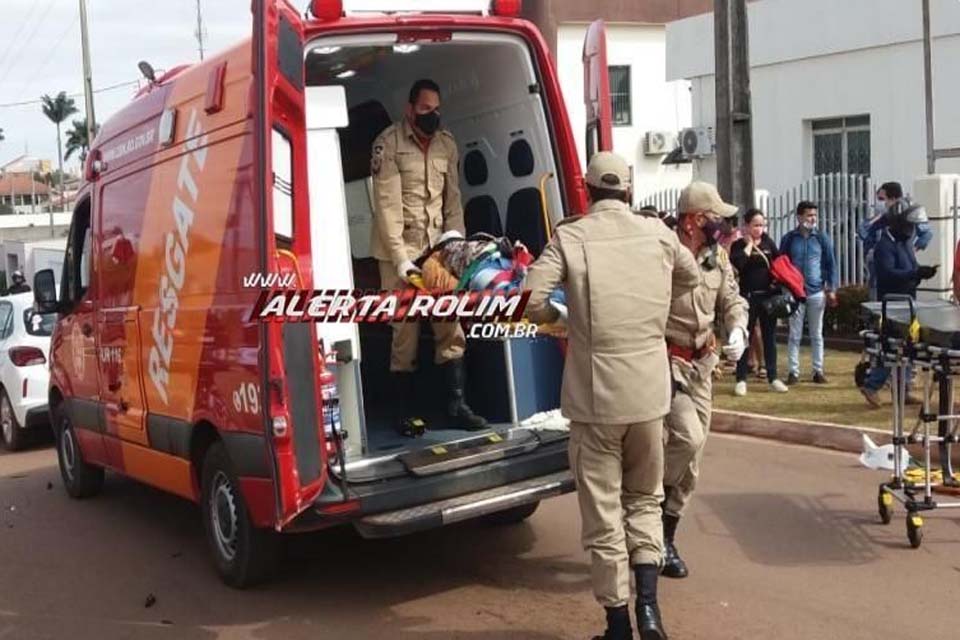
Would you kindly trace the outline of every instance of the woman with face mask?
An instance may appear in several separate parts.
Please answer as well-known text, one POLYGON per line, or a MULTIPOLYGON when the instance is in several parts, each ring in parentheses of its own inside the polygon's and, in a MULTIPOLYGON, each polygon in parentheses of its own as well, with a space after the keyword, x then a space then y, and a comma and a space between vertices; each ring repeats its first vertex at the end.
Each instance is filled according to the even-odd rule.
MULTIPOLYGON (((731 261, 738 273, 740 293, 749 302, 748 334, 752 335, 755 327, 759 323, 763 347, 763 355, 766 367, 766 375, 770 390, 779 393, 788 392, 787 386, 777 378, 776 319, 768 315, 761 303, 774 292, 775 284, 770 272, 770 265, 779 253, 776 245, 767 233, 766 220, 763 212, 758 209, 751 209, 746 212, 744 220, 745 230, 742 238, 733 243, 730 255, 731 261)), ((744 396, 747 392, 747 378, 750 353, 749 351, 737 362, 737 380, 734 390, 735 395, 744 396)))

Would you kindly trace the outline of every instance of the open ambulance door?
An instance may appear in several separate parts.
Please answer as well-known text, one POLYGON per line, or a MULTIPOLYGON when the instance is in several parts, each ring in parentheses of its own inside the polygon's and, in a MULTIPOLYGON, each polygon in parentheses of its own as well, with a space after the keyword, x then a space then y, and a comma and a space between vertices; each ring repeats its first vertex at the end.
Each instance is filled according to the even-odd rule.
POLYGON ((605 23, 601 18, 590 24, 585 37, 582 57, 584 69, 584 99, 586 111, 586 163, 597 151, 611 151, 613 147, 612 138, 612 109, 607 61, 605 23))
MULTIPOLYGON (((253 0, 253 40, 254 96, 256 188, 260 228, 258 253, 262 273, 295 274, 299 290, 312 290, 310 213, 308 189, 303 45, 305 32, 298 10, 285 0, 253 0)), ((282 527, 310 506, 327 481, 327 459, 319 378, 321 363, 313 322, 261 323, 259 363, 266 402, 262 403, 266 434, 273 465, 277 526, 282 527)))

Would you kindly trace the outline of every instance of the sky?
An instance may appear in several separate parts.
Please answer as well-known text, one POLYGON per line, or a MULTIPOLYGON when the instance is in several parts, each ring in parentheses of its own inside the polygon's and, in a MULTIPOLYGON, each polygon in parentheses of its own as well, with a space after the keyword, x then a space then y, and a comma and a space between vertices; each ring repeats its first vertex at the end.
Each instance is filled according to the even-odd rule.
MULTIPOLYGON (((79 110, 71 119, 83 119, 84 110, 79 0, 0 0, 0 126, 6 139, 0 142, 0 165, 29 151, 29 155, 49 160, 57 166, 56 127, 42 113, 39 98, 46 93, 53 96, 62 91, 72 94, 79 110), (38 101, 33 104, 6 106, 27 101, 38 101)), ((131 99, 142 77, 137 67, 138 60, 147 60, 159 73, 176 65, 199 61, 196 27, 196 0, 86 0, 90 38, 92 77, 95 92, 94 105, 97 122, 102 122, 131 99)), ((250 0, 200 0, 204 26, 204 51, 210 53, 227 48, 250 33, 252 20, 250 0)), ((65 166, 76 170, 78 162, 74 155, 65 166)), ((306 0, 292 0, 296 6, 306 6, 306 0)))

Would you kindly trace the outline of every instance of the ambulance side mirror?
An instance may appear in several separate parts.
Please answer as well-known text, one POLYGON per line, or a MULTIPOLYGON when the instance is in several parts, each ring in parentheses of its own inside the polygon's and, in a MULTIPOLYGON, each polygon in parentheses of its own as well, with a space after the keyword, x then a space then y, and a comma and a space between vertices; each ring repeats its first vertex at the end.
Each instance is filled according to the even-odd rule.
POLYGON ((60 312, 57 296, 55 277, 52 269, 44 269, 37 272, 34 277, 34 298, 37 308, 40 313, 47 313, 60 312))

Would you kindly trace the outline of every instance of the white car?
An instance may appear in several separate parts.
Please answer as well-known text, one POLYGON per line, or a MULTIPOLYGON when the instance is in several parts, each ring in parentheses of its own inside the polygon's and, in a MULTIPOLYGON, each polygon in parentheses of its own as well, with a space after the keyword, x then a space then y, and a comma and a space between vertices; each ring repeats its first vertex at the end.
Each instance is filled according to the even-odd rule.
POLYGON ((7 450, 14 451, 22 447, 28 429, 49 427, 48 398, 49 367, 48 362, 51 337, 57 317, 56 313, 40 314, 33 310, 34 297, 32 292, 0 296, 0 442, 7 450))

